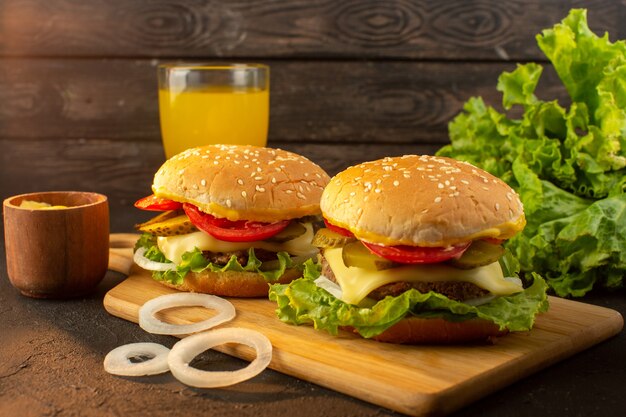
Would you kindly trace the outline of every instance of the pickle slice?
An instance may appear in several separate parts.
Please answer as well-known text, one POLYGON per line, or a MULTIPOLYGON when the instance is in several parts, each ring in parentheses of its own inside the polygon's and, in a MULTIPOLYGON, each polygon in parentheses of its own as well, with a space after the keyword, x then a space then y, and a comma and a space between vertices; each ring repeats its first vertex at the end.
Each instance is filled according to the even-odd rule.
POLYGON ((191 222, 187 216, 180 210, 171 210, 162 213, 146 222, 134 226, 137 230, 159 236, 170 236, 186 234, 196 231, 197 229, 191 222))
POLYGON ((311 244, 316 247, 321 248, 334 248, 343 246, 347 243, 357 240, 353 237, 349 237, 341 235, 330 230, 326 228, 322 228, 316 232, 311 244))
POLYGON ((452 259, 448 261, 450 265, 460 269, 471 269, 490 264, 497 261, 505 252, 505 249, 500 245, 490 243, 484 240, 475 240, 459 259, 452 259))
POLYGON ((296 221, 292 221, 287 227, 277 234, 265 240, 273 242, 282 243, 296 238, 300 236, 306 232, 306 227, 301 223, 296 221))
POLYGON ((372 253, 359 241, 355 241, 346 244, 343 248, 342 253, 342 257, 345 265, 349 267, 351 266, 371 270, 382 270, 391 268, 396 265, 393 261, 388 260, 372 253))

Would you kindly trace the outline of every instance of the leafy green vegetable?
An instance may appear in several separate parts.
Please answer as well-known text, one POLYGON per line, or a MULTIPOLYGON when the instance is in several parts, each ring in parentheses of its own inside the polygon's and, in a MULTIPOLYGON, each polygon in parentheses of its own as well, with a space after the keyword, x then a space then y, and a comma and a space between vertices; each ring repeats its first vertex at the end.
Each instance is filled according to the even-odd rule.
MULTIPOLYGON (((271 270, 264 270, 263 264, 255 255, 253 247, 248 250, 248 261, 244 267, 238 261, 236 256, 232 255, 226 265, 219 265, 211 263, 205 258, 200 250, 196 248, 194 251, 183 253, 182 260, 175 270, 169 271, 152 271, 152 275, 155 280, 171 282, 171 284, 178 285, 182 283, 185 276, 188 272, 201 272, 205 270, 216 272, 236 271, 241 272, 255 272, 260 274, 267 282, 274 282, 283 275, 286 269, 296 266, 287 252, 277 252, 278 267, 271 270)), ((152 261, 164 263, 170 262, 158 248, 156 237, 147 233, 143 233, 135 245, 135 251, 141 247, 146 248, 146 252, 144 256, 152 261)))
POLYGON ((345 303, 319 287, 313 282, 320 274, 319 266, 307 260, 303 277, 288 284, 274 284, 270 286, 269 299, 277 302, 277 315, 282 321, 293 324, 313 324, 316 329, 323 329, 334 335, 341 326, 353 326, 364 338, 370 338, 381 333, 408 315, 427 318, 440 317, 456 321, 478 318, 487 319, 499 325, 501 329, 507 328, 512 331, 527 331, 533 326, 535 315, 548 310, 548 302, 546 294, 547 285, 540 276, 533 274, 534 280, 532 285, 524 291, 510 296, 499 297, 486 304, 475 306, 451 300, 443 295, 433 292, 423 294, 414 289, 407 291, 396 297, 389 296, 370 307, 361 307, 345 303))
POLYGON ((451 144, 440 149, 437 154, 470 162, 500 177, 518 191, 523 202, 528 223, 524 231, 506 245, 519 260, 523 272, 535 271, 543 275, 556 293, 561 296, 582 296, 596 284, 611 287, 623 287, 626 267, 626 43, 622 41, 611 43, 606 34, 600 38, 588 29, 585 9, 574 9, 563 21, 537 36, 538 45, 553 65, 573 101, 567 109, 555 101, 543 101, 534 94, 544 68, 534 63, 519 65, 513 72, 505 72, 499 77, 497 89, 502 92, 502 103, 505 111, 520 105, 524 112, 518 120, 485 104, 481 98, 470 98, 459 115, 449 125, 451 144))

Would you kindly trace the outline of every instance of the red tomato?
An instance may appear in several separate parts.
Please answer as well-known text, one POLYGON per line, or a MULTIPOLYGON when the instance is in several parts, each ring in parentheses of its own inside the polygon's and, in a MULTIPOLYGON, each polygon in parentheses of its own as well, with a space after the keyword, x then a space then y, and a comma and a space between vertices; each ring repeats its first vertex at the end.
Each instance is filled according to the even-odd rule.
POLYGON ((471 242, 461 244, 447 248, 441 247, 423 247, 403 245, 393 246, 388 246, 380 245, 364 242, 362 242, 371 252, 386 259, 396 262, 406 264, 425 264, 442 262, 449 259, 461 256, 466 249, 470 246, 471 242))
POLYGON ((218 218, 206 213, 201 212, 197 207, 191 204, 184 203, 183 208, 192 223, 201 230, 220 240, 232 242, 246 242, 263 240, 272 237, 287 227, 291 220, 287 220, 271 223, 266 223, 243 220, 237 221, 231 221, 224 218, 218 218))
POLYGON ((164 198, 158 197, 153 194, 149 196, 142 198, 138 200, 134 203, 134 206, 140 209, 152 211, 159 211, 176 210, 182 208, 182 203, 171 200, 164 198))
POLYGON ((348 230, 331 224, 325 219, 324 218, 324 222, 327 228, 332 231, 343 236, 352 237, 354 237, 354 234, 348 230))

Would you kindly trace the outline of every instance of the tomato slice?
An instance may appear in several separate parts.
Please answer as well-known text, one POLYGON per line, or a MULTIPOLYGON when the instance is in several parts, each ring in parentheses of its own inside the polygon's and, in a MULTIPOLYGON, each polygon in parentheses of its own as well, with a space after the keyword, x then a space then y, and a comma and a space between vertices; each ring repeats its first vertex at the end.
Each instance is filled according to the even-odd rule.
POLYGON ((256 222, 245 220, 235 221, 231 221, 224 218, 218 218, 206 213, 202 212, 195 206, 185 202, 182 207, 192 223, 201 230, 220 240, 232 242, 246 242, 263 240, 272 237, 287 227, 291 220, 287 220, 271 223, 256 222))
POLYGON ((325 227, 332 231, 343 236, 350 237, 354 237, 354 234, 348 230, 331 224, 324 218, 325 227))
POLYGON ((171 200, 166 198, 158 197, 153 194, 138 200, 134 203, 134 206, 140 209, 152 211, 161 211, 176 210, 182 208, 182 203, 171 200))
POLYGON ((423 247, 403 245, 393 246, 387 246, 374 244, 366 242, 362 242, 371 252, 386 259, 396 262, 406 264, 425 264, 442 262, 462 255, 465 250, 470 246, 471 242, 465 243, 450 247, 423 247))

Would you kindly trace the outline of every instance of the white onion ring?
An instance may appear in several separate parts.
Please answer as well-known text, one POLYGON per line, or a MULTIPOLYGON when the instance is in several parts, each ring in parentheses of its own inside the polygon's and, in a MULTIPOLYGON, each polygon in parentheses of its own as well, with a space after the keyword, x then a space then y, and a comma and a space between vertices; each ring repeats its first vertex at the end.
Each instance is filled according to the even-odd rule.
POLYGON ((175 263, 164 263, 153 261, 145 257, 146 248, 141 247, 134 253, 133 258, 134 262, 138 265, 144 269, 152 271, 168 271, 177 269, 175 263))
POLYGON ((234 318, 236 313, 233 305, 228 301, 222 298, 208 294, 196 293, 175 293, 157 297, 146 302, 139 310, 139 324, 141 328, 148 332, 156 334, 178 335, 189 334, 203 331, 230 320, 234 318), (210 309, 217 310, 218 314, 215 316, 199 322, 188 324, 170 324, 159 320, 155 317, 155 313, 164 309, 175 307, 190 307, 193 306, 200 306, 210 309))
POLYGON ((104 363, 104 368, 106 372, 116 375, 127 376, 136 376, 153 375, 163 373, 169 371, 168 356, 170 349, 162 345, 155 343, 132 343, 120 346, 112 350, 105 356, 104 363), (148 356, 152 358, 141 362, 133 363, 129 359, 139 356, 148 356))
POLYGON ((223 328, 193 335, 181 340, 174 345, 168 357, 169 368, 173 375, 180 381, 190 386, 201 388, 212 388, 229 386, 249 379, 261 373, 270 363, 272 356, 272 345, 268 338, 262 334, 253 330, 242 328, 223 328), (246 345, 255 349, 256 357, 247 367, 234 371, 218 371, 214 372, 200 370, 192 367, 188 364, 197 356, 206 350, 225 343, 237 343, 246 345))

